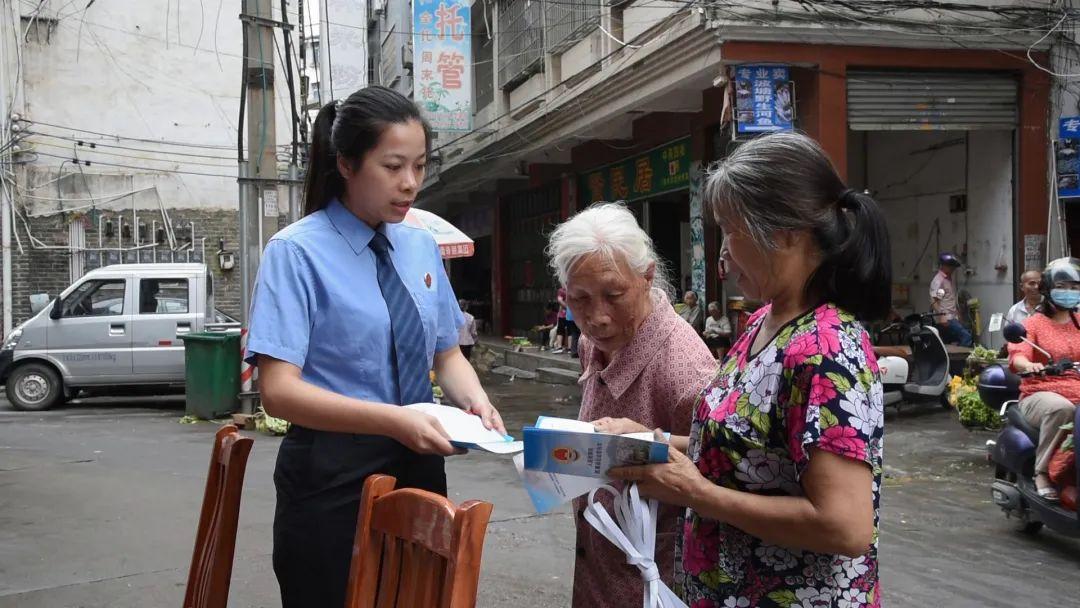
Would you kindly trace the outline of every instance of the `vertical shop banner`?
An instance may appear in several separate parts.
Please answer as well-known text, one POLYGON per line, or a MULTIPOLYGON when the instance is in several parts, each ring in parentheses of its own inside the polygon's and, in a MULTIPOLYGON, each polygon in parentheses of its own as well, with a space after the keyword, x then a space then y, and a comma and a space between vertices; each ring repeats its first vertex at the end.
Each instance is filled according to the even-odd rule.
POLYGON ((1046 235, 1040 234, 1024 234, 1024 270, 1042 270, 1046 263, 1046 235))
POLYGON ((322 41, 319 56, 319 85, 320 103, 325 104, 329 102, 346 98, 352 93, 368 85, 368 37, 367 0, 322 0, 320 6, 320 36, 322 41))
POLYGON ((788 66, 744 65, 735 68, 736 117, 738 133, 758 133, 793 130, 794 123, 794 106, 792 85, 788 66))
POLYGON ((1080 117, 1060 117, 1058 140, 1054 142, 1055 156, 1056 185, 1059 198, 1069 198, 1080 197, 1080 153, 1080 117))
POLYGON ((472 91, 471 22, 469 2, 465 0, 413 0, 413 52, 414 98, 434 131, 469 131, 472 127, 472 91))

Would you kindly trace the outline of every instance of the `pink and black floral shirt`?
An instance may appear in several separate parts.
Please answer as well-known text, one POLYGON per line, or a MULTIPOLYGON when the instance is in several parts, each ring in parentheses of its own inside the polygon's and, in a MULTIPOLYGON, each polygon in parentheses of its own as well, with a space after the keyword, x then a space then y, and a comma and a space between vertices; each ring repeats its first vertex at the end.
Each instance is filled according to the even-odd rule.
POLYGON ((869 552, 855 558, 810 552, 769 544, 734 527, 687 510, 678 549, 676 591, 691 608, 762 607, 855 608, 880 606, 877 554, 879 493, 882 467, 883 403, 879 369, 866 332, 853 316, 827 303, 786 324, 759 354, 749 352, 769 307, 758 310, 728 355, 695 411, 689 453, 703 475, 715 483, 737 490, 772 495, 803 495, 800 478, 809 460, 811 447, 868 463, 873 472, 874 536, 869 552))

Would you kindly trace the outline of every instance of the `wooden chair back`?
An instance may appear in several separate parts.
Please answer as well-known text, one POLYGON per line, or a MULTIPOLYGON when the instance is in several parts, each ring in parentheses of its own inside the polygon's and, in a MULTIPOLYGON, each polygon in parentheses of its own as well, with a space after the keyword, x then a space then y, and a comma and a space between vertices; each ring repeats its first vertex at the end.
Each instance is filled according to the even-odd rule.
POLYGON ((365 481, 354 544, 345 608, 471 608, 475 606, 484 538, 493 505, 486 502, 470 500, 457 507, 445 497, 417 489, 394 490, 396 479, 386 475, 372 475, 365 481))
POLYGON ((248 458, 253 443, 252 439, 241 436, 234 425, 225 425, 216 433, 212 449, 207 479, 183 608, 223 608, 227 605, 243 482, 248 458))

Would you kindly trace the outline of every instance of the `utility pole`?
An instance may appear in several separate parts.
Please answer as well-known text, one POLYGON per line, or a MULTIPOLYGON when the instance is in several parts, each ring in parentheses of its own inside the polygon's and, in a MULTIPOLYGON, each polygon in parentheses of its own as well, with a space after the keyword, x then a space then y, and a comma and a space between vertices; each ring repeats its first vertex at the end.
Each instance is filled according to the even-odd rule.
MULTIPOLYGON (((282 25, 272 19, 272 0, 244 0, 244 26, 247 30, 247 48, 248 64, 246 76, 247 84, 247 163, 251 170, 254 187, 248 209, 257 221, 249 221, 248 229, 256 230, 257 234, 248 233, 249 243, 256 243, 260 253, 277 230, 280 205, 278 198, 278 154, 276 154, 274 88, 274 28, 282 25)), ((259 257, 255 256, 257 270, 259 257)), ((254 282, 254 273, 250 279, 254 282)))
MULTIPOLYGON (((11 177, 14 178, 14 165, 9 164, 17 150, 14 146, 18 127, 14 120, 22 103, 21 38, 21 31, 16 3, 0 2, 0 24, 4 28, 0 38, 0 90, 0 113, 0 159, 6 162, 0 166, 0 172, 6 173, 12 168, 11 177), (10 83, 12 90, 5 90, 10 83)), ((11 239, 14 227, 13 221, 14 189, 6 177, 0 180, 0 264, 0 274, 2 306, 2 331, 5 338, 13 330, 12 273, 12 256, 11 239)))
MULTIPOLYGON (((295 206, 296 160, 296 115, 289 34, 292 27, 287 21, 287 1, 281 0, 282 21, 273 20, 272 0, 242 0, 243 9, 240 15, 244 35, 243 84, 240 129, 245 128, 243 116, 246 109, 247 155, 243 154, 243 134, 238 134, 238 180, 240 184, 240 257, 242 292, 242 342, 246 339, 251 301, 262 252, 270 238, 277 232, 282 203, 295 206), (275 82, 274 56, 276 27, 285 31, 285 51, 287 55, 287 80, 290 92, 293 124, 293 149, 288 177, 281 180, 277 170, 275 82), (289 198, 279 202, 278 188, 281 184, 289 184, 289 198)), ((241 364, 241 413, 253 414, 254 370, 245 363, 241 364)), ((295 216, 295 209, 290 209, 290 215, 295 216)))

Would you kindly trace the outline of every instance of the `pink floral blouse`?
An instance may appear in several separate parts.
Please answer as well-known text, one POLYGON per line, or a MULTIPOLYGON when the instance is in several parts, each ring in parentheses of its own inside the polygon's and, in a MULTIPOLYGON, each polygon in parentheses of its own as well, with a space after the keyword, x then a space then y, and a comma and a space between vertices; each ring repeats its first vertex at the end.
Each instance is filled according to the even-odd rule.
MULTIPOLYGON (((676 434, 689 433, 693 407, 700 401, 702 390, 716 372, 716 361, 703 341, 689 325, 677 315, 666 297, 657 289, 654 293, 654 309, 638 329, 632 341, 617 352, 605 367, 598 350, 583 337, 579 349, 584 370, 579 382, 583 390, 579 419, 589 421, 605 417, 627 417, 651 428, 661 428, 676 434)), ((574 502, 577 537, 573 600, 574 608, 595 608, 641 606, 643 599, 643 583, 638 568, 627 564, 623 553, 592 528, 583 518, 584 498, 574 502)), ((662 505, 658 520, 656 560, 665 583, 671 584, 674 567, 674 548, 680 509, 662 505)), ((603 504, 611 512, 611 502, 604 493, 603 504)))
POLYGON ((741 530, 688 510, 681 537, 675 590, 691 608, 766 607, 864 608, 880 606, 877 551, 879 494, 882 467, 883 401, 879 370, 867 333, 852 316, 827 303, 786 324, 759 354, 749 353, 768 307, 755 313, 696 408, 688 453, 705 477, 717 484, 742 491, 773 495, 803 495, 800 478, 809 461, 811 447, 867 463, 873 472, 874 534, 872 545, 865 554, 853 557, 816 553, 770 544, 741 530))

